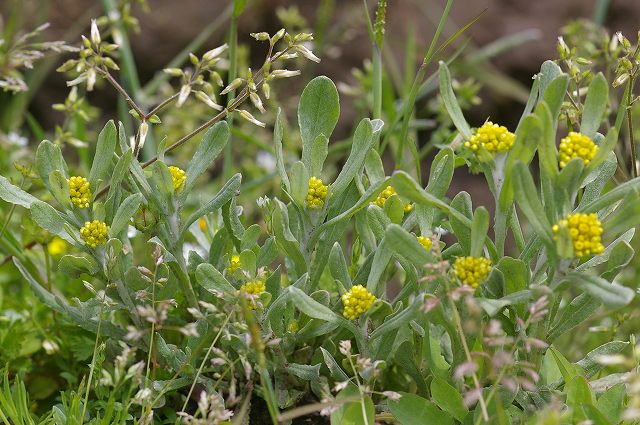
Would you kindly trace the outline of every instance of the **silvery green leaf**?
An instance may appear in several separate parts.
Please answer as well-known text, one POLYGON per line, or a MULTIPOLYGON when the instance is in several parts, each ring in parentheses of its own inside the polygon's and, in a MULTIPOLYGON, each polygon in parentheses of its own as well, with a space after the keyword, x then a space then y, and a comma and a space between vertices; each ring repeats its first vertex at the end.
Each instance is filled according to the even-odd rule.
POLYGON ((142 194, 137 193, 129 196, 123 200, 115 214, 110 227, 110 234, 114 237, 116 237, 127 228, 129 221, 137 211, 143 200, 142 194))
POLYGON ((201 141, 186 170, 186 176, 184 185, 181 196, 183 200, 190 192, 195 184, 196 180, 208 169, 227 143, 229 139, 230 133, 228 125, 226 121, 220 121, 208 130, 203 136, 201 141))
POLYGON ((15 205, 19 205, 25 208, 30 208, 32 204, 38 200, 38 199, 16 186, 10 183, 4 176, 0 176, 0 198, 5 201, 15 205))
POLYGON ((97 185, 99 180, 105 180, 111 167, 112 161, 116 146, 117 132, 114 122, 110 120, 101 131, 99 134, 91 169, 89 175, 89 181, 92 190, 97 190, 97 185))

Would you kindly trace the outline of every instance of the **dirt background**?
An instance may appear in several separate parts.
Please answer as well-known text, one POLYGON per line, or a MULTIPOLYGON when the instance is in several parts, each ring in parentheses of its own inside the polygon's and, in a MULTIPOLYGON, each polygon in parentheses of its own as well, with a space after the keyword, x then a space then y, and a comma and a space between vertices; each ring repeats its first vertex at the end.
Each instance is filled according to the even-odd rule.
MULTIPOLYGON (((538 39, 491 60, 498 69, 528 86, 532 75, 536 72, 544 59, 555 57, 555 42, 562 25, 571 19, 592 17, 596 6, 597 0, 459 0, 454 2, 446 32, 450 34, 486 9, 484 15, 468 31, 474 46, 480 46, 527 29, 539 30, 538 39)), ((161 69, 205 27, 220 16, 230 3, 226 0, 147 0, 152 12, 146 13, 134 9, 134 14, 139 18, 142 32, 131 37, 140 77, 143 84, 161 69)), ((361 0, 335 0, 327 31, 327 37, 330 47, 323 52, 322 63, 313 69, 313 74, 324 74, 337 81, 353 82, 349 72, 355 67, 359 67, 370 54, 361 0)), ((403 54, 407 33, 411 28, 416 31, 418 43, 417 52, 425 52, 444 5, 445 0, 389 0, 386 37, 387 41, 386 54, 394 57, 400 70, 404 63, 403 54)), ((49 33, 52 38, 62 38, 75 26, 88 22, 88 18, 102 13, 99 0, 8 0, 5 5, 16 1, 22 4, 27 20, 45 15, 52 26, 49 33)), ((320 0, 248 0, 248 6, 239 23, 240 42, 252 42, 247 33, 261 31, 275 31, 281 27, 276 14, 277 9, 295 5, 313 30, 320 0)), ((638 28, 637 18, 640 14, 640 0, 611 0, 605 25, 613 32, 620 30, 634 39, 638 28)), ((61 75, 52 75, 44 88, 36 97, 32 110, 45 126, 56 123, 57 117, 50 109, 50 105, 63 99, 67 90, 61 75)), ((507 121, 518 119, 520 106, 519 102, 501 97, 485 98, 481 107, 474 112, 481 116, 504 117, 507 121), (518 112, 511 116, 510 110, 518 112)), ((205 47, 214 47, 224 42, 226 24, 210 37, 205 47)), ((100 93, 105 106, 112 100, 111 93, 100 93)), ((260 52, 256 49, 255 63, 260 63, 260 52)), ((349 122, 348 106, 343 117, 345 122, 349 122)), ((370 0, 372 12, 376 2, 370 0)))

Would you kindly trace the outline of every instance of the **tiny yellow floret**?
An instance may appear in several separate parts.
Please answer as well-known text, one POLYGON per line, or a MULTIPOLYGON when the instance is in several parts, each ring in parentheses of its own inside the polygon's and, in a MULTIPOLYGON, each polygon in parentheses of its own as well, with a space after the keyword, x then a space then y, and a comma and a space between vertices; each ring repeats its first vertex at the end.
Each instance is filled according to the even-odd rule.
MULTIPOLYGON (((383 208, 388 198, 394 195, 397 195, 395 188, 391 186, 387 186, 378 196, 372 203, 382 208, 383 208)), ((411 212, 413 209, 413 204, 409 203, 404 204, 404 212, 407 213, 411 212)))
POLYGON ((227 273, 230 274, 234 273, 235 271, 241 267, 240 256, 238 255, 232 255, 229 266, 227 268, 227 273))
POLYGON ((72 203, 77 207, 83 209, 88 207, 90 202, 91 196, 90 183, 86 178, 79 176, 73 176, 67 179, 70 191, 70 198, 72 203))
POLYGON ((512 148, 515 140, 515 134, 509 131, 506 127, 488 121, 477 129, 469 139, 469 140, 464 143, 464 146, 477 154, 481 146, 491 154, 507 152, 512 148))
MULTIPOLYGON (((246 283, 242 285, 239 291, 242 293, 250 295, 257 296, 266 291, 266 287, 264 281, 259 279, 257 279, 246 283)), ((248 305, 251 310, 256 308, 255 304, 249 299, 248 305)))
POLYGON ((454 265, 454 271, 456 276, 462 283, 470 286, 476 289, 487 277, 491 268, 491 261, 484 257, 477 257, 468 256, 457 258, 454 265))
POLYGON ((84 226, 80 230, 80 234, 86 244, 92 248, 95 248, 100 245, 105 245, 107 238, 107 234, 109 227, 105 222, 98 220, 94 220, 90 222, 85 222, 84 226))
POLYGON ((207 223, 206 219, 203 217, 201 217, 198 221, 198 225, 200 230, 203 232, 205 232, 206 231, 208 226, 207 223))
POLYGON ((178 167, 174 166, 169 166, 168 168, 172 176, 173 186, 174 190, 176 190, 180 189, 183 185, 185 181, 186 175, 185 171, 178 167))
POLYGON ((308 192, 306 198, 307 208, 318 209, 323 207, 327 194, 328 190, 328 186, 323 184, 322 180, 314 176, 309 179, 308 192))
POLYGON ((343 313, 344 317, 350 320, 355 320, 368 310, 376 300, 375 296, 369 292, 366 288, 361 285, 355 285, 346 293, 341 297, 344 308, 343 313))
POLYGON ((564 168, 573 158, 581 158, 583 161, 585 166, 587 167, 597 152, 598 148, 590 138, 578 132, 570 132, 567 136, 561 140, 559 147, 559 162, 560 168, 564 168))
POLYGON ((556 239, 562 227, 567 227, 573 244, 575 257, 581 257, 600 254, 604 251, 604 247, 601 241, 601 237, 603 230, 601 223, 595 213, 587 214, 578 213, 568 215, 566 219, 562 220, 553 226, 554 239, 556 239))
POLYGON ((426 249, 424 250, 430 251, 432 246, 432 241, 430 238, 422 236, 417 236, 417 239, 420 244, 426 249))

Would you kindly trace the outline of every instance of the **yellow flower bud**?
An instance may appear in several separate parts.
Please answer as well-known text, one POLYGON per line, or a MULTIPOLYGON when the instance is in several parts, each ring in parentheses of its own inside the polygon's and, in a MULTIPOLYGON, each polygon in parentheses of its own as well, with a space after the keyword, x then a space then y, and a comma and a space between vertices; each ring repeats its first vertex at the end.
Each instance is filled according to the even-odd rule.
POLYGON ((376 300, 375 296, 369 292, 366 288, 361 285, 355 285, 346 293, 341 297, 344 308, 343 313, 344 317, 350 320, 355 320, 368 310, 376 300))
POLYGON ((559 147, 559 160, 560 168, 564 168, 573 158, 581 158, 583 161, 585 166, 587 167, 597 152, 598 148, 590 138, 580 133, 574 132, 569 132, 568 136, 561 140, 559 147))
POLYGON ((186 174, 185 171, 178 167, 174 166, 169 166, 168 168, 172 176, 172 178, 174 190, 179 190, 184 184, 186 178, 186 174))
POLYGON ((77 207, 83 209, 88 207, 92 196, 89 182, 86 178, 79 176, 73 176, 67 179, 70 191, 70 198, 72 203, 77 207))
POLYGON ((68 243, 64 240, 56 236, 47 244, 47 250, 50 255, 56 257, 61 255, 67 252, 68 248, 68 243))
POLYGON ((506 152, 510 150, 515 141, 515 134, 509 131, 506 127, 488 121, 477 129, 469 139, 469 140, 464 143, 464 146, 477 154, 481 145, 488 152, 492 154, 506 152))
POLYGON ((432 242, 430 238, 422 236, 417 236, 417 239, 420 244, 426 249, 424 250, 430 251, 432 246, 432 242))
MULTIPOLYGON (((250 295, 257 296, 266 291, 266 287, 264 281, 260 279, 257 279, 246 283, 241 286, 239 292, 250 295)), ((251 310, 256 308, 255 304, 249 300, 248 305, 251 310)))
POLYGON ((309 183, 308 192, 306 198, 307 207, 313 209, 318 209, 323 207, 327 194, 328 190, 328 186, 323 184, 322 180, 314 176, 309 179, 309 183))
POLYGON ((80 230, 80 234, 85 243, 92 248, 95 248, 100 245, 105 245, 107 238, 107 234, 109 227, 103 222, 98 220, 94 220, 90 222, 85 222, 84 226, 80 230))
POLYGON ((238 269, 241 268, 241 264, 240 257, 239 255, 233 255, 230 260, 230 264, 227 268, 227 272, 229 275, 233 273, 238 269))
POLYGON ((552 227, 555 240, 559 235, 561 228, 568 228, 573 245, 575 257, 581 257, 600 254, 604 251, 604 247, 601 241, 601 237, 603 230, 601 223, 595 213, 587 214, 578 213, 568 215, 565 219, 560 221, 552 227))
POLYGON ((477 257, 467 256, 457 258, 454 265, 454 272, 456 276, 462 283, 470 286, 476 288, 487 278, 491 268, 491 262, 489 259, 482 257, 477 257))

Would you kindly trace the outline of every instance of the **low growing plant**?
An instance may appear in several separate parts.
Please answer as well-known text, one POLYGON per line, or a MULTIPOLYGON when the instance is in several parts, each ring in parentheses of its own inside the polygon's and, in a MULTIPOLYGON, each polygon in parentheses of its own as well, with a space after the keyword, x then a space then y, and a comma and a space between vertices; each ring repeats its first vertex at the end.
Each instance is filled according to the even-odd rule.
MULTIPOLYGON (((441 100, 458 133, 432 158, 426 183, 410 169, 386 169, 378 148, 386 133, 382 118, 360 119, 350 139, 350 151, 335 174, 324 164, 341 111, 336 85, 323 75, 310 80, 301 95, 297 112, 301 155, 283 151, 283 141, 296 132, 287 131, 286 111, 278 110, 272 132, 280 191, 255 199, 262 218, 253 223, 237 199, 243 188, 239 172, 217 185, 215 194, 200 193, 204 175, 230 142, 231 113, 261 127, 268 125, 240 106, 246 101, 263 113, 271 81, 300 74, 281 65, 297 56, 318 61, 307 45, 312 34, 251 34, 268 48, 263 66, 223 83, 216 67, 228 45, 191 57, 192 68, 166 70, 181 82, 178 90, 146 112, 117 81, 117 46, 103 39, 95 22, 79 56, 60 68, 77 72, 70 84, 92 87, 99 78, 109 82, 127 101, 138 124, 132 136, 121 122, 108 121, 98 136, 88 168, 67 161, 60 145, 46 140, 39 144, 32 169, 20 167, 22 184, 0 175, 0 199, 29 212, 23 232, 6 232, 0 242, 37 298, 68 332, 77 331, 74 358, 90 362, 81 379, 69 377, 69 388, 40 416, 33 413, 22 375, 13 375, 17 365, 6 365, 0 398, 0 418, 7 424, 31 424, 286 423, 305 417, 334 424, 398 423, 403 424, 613 424, 638 421, 638 357, 636 341, 609 340, 572 363, 555 343, 599 312, 619 310, 633 302, 636 292, 618 279, 636 253, 630 244, 638 221, 640 178, 615 182, 618 160, 615 154, 623 119, 608 124, 609 81, 600 73, 590 78, 580 115, 567 120, 569 129, 559 124, 571 78, 554 62, 546 61, 536 76, 518 126, 511 129, 488 121, 470 126, 457 103, 448 66, 440 61, 438 73, 441 100), (193 97, 220 113, 177 140, 160 140, 154 157, 139 159, 152 126, 161 134, 163 113, 193 97), (493 205, 479 207, 469 192, 450 193, 455 169, 467 167, 486 181, 493 205), (194 156, 185 164, 168 155, 200 137, 194 156), (235 90, 239 93, 225 108, 219 98, 235 90), (613 373, 612 364, 624 368, 624 373, 613 373), (34 190, 22 190, 27 180, 34 190)), ((70 336, 62 334, 47 340, 53 354, 70 336)))

